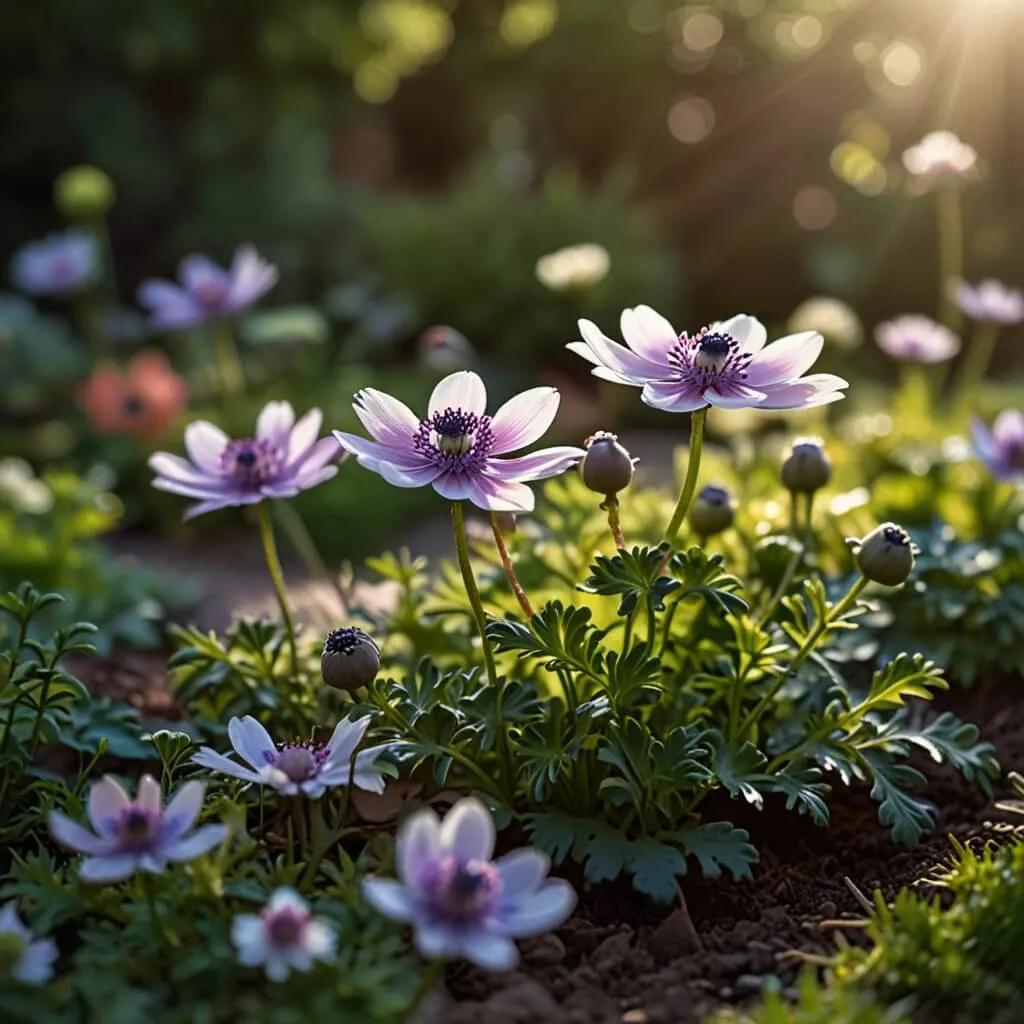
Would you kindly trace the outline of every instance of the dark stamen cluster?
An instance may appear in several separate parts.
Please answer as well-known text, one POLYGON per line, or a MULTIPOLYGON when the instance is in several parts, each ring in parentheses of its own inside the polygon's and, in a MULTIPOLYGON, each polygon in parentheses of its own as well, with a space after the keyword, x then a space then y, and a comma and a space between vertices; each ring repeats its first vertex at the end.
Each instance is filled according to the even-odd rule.
POLYGON ((493 444, 490 418, 450 407, 422 421, 412 441, 417 450, 448 471, 460 472, 477 468, 485 459, 493 444))
POLYGON ((737 341, 730 335, 711 331, 706 328, 693 337, 683 332, 678 342, 668 354, 668 359, 678 370, 681 377, 689 380, 700 390, 715 386, 721 382, 737 383, 745 380, 752 355, 741 350, 737 341))
POLYGON ((911 543, 909 535, 901 528, 894 526, 886 526, 883 531, 884 539, 890 544, 900 546, 909 547, 911 543))
POLYGON ((221 471, 243 487, 256 488, 266 482, 279 472, 283 462, 282 453, 267 440, 246 438, 230 442, 221 457, 221 471))
POLYGON ((375 645, 371 637, 362 630, 356 627, 346 627, 332 630, 327 636, 324 643, 324 653, 333 654, 351 655, 361 644, 366 643, 375 645))

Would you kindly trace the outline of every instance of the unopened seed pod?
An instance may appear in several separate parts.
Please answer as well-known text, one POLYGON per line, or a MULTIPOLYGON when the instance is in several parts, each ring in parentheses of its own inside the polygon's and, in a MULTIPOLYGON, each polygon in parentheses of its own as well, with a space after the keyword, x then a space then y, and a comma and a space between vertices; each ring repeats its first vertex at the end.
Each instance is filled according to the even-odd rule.
POLYGON ((812 494, 829 484, 832 473, 832 465, 825 452, 823 443, 818 438, 803 438, 794 442, 789 455, 782 464, 781 473, 782 484, 790 491, 799 494, 812 494))
POLYGON ((59 212, 70 221, 87 221, 102 216, 114 202, 115 194, 113 183, 108 175, 100 169, 89 165, 83 165, 69 168, 57 178, 54 185, 54 203, 59 212))
POLYGON ((626 488, 632 480, 634 469, 634 461, 627 450, 618 442, 617 435, 600 430, 584 442, 586 453, 580 464, 580 471, 583 481, 588 488, 602 495, 611 496, 626 488))
POLYGON ((337 689, 352 691, 368 685, 373 682, 380 668, 380 650, 370 636, 357 627, 346 627, 334 630, 326 637, 321 658, 321 674, 325 683, 337 689))
POLYGON ((883 523, 861 540, 856 550, 856 559, 858 567, 865 578, 873 582, 892 587, 899 586, 907 580, 914 566, 914 547, 910 537, 905 530, 893 523, 883 523))
POLYGON ((698 534, 704 537, 710 537, 722 532, 732 525, 735 515, 735 503, 731 494, 727 488, 713 483, 702 488, 690 508, 688 518, 692 529, 698 534))

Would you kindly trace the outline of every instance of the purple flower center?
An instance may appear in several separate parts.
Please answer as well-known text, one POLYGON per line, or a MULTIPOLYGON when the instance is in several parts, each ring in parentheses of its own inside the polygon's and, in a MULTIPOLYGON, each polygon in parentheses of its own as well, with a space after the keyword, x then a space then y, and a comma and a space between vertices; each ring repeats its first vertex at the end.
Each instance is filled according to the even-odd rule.
POLYGON ((326 746, 310 743, 293 743, 282 746, 274 757, 273 766, 294 782, 305 781, 315 776, 319 771, 328 754, 326 746))
POLYGON ((444 919, 455 923, 470 924, 483 921, 495 911, 501 894, 501 881, 499 873, 492 863, 479 860, 461 861, 450 855, 438 862, 428 874, 424 884, 426 897, 433 910, 444 919))
POLYGON ((210 278, 199 284, 195 289, 195 295, 200 305, 208 309, 216 307, 221 301, 225 292, 225 285, 216 279, 210 278))
POLYGON ((309 919, 309 915, 292 907, 285 907, 275 911, 264 911, 266 932, 268 937, 273 945, 280 948, 289 948, 298 944, 309 919))
POLYGON ((684 333, 668 354, 668 359, 676 368, 680 379, 687 381, 702 392, 708 388, 740 384, 745 380, 752 355, 742 351, 737 341, 730 335, 711 331, 705 327, 695 337, 684 333))
POLYGON ((474 471, 481 467, 494 444, 490 418, 450 407, 422 421, 413 439, 415 448, 447 471, 457 473, 474 471))
POLYGON ((130 418, 134 418, 141 415, 145 410, 145 404, 142 398, 135 394, 130 394, 124 398, 123 407, 123 411, 126 416, 130 418))
POLYGON ((883 529, 883 536, 886 542, 893 545, 903 547, 909 546, 910 542, 909 534, 897 527, 890 526, 883 529))
POLYGON ((283 465, 282 453, 266 439, 241 439, 230 442, 221 456, 221 471, 242 488, 256 490, 280 471, 283 465))
POLYGON ((129 850, 145 850, 153 845, 160 833, 161 816, 159 811, 152 810, 133 804, 126 808, 121 814, 117 822, 115 830, 122 848, 129 850))
POLYGON ((54 257, 50 267, 51 276, 53 281, 58 284, 68 284, 74 280, 77 272, 76 263, 70 256, 61 254, 54 257))

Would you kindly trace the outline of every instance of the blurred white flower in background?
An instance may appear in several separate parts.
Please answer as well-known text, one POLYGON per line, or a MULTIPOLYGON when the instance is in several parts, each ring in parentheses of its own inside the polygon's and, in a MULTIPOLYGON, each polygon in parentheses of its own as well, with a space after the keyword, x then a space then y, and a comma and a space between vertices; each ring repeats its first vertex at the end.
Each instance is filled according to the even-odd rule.
POLYGON ((926 185, 952 184, 969 178, 977 168, 978 152, 950 131, 935 131, 925 136, 920 142, 903 152, 903 164, 909 173, 926 185))
POLYGON ((53 495, 49 487, 41 480, 36 477, 29 463, 22 459, 13 457, 0 460, 0 505, 6 505, 18 512, 34 515, 42 515, 50 511, 53 506, 53 495))
POLYGON ((610 256, 603 246, 593 243, 584 243, 561 249, 540 258, 536 265, 536 276, 544 286, 553 291, 573 291, 584 290, 597 284, 606 277, 610 269, 610 256))
POLYGON ((814 331, 824 335, 827 344, 849 351, 858 348, 864 340, 864 329, 860 319, 852 307, 839 299, 826 296, 816 296, 806 300, 793 311, 788 321, 787 330, 792 333, 814 331))

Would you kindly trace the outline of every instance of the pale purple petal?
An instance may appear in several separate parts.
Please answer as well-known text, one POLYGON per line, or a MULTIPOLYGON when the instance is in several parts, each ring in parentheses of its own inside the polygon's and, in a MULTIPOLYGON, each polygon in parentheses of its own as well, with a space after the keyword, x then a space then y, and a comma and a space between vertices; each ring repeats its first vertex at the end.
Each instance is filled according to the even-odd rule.
POLYGON ((500 910, 500 928, 513 937, 525 937, 544 933, 562 924, 571 914, 577 902, 576 893, 568 882, 558 879, 550 879, 538 890, 524 897, 507 902, 503 900, 500 910))
MULTIPOLYGON (((297 474, 297 478, 316 475, 331 462, 339 459, 346 455, 334 437, 328 436, 316 440, 299 460, 293 463, 289 468, 297 474)), ((330 468, 337 470, 336 466, 330 468)), ((330 476, 334 475, 333 471, 330 476)))
POLYGON ((362 740, 372 720, 371 716, 367 715, 357 720, 343 720, 337 723, 327 747, 327 758, 325 762, 325 767, 329 765, 343 764, 347 767, 356 748, 362 740))
POLYGON ((429 808, 424 808, 415 812, 404 821, 398 831, 395 848, 395 860, 397 876, 408 885, 416 887, 422 870, 430 865, 439 853, 441 840, 440 823, 435 813, 429 808))
POLYGON ((227 289, 229 278, 228 272, 203 255, 193 254, 182 259, 178 268, 178 278, 189 292, 193 294, 215 289, 220 295, 227 289))
POLYGON ((58 947, 53 940, 45 939, 32 942, 26 948, 17 964, 11 970, 12 977, 25 984, 37 986, 48 982, 53 974, 53 966, 59 955, 58 947))
POLYGON ((151 774, 144 774, 139 781, 135 804, 144 809, 151 812, 159 813, 161 809, 161 786, 151 774))
POLYGON ((184 435, 184 444, 190 459, 200 469, 213 474, 220 474, 222 466, 221 458, 231 440, 224 431, 207 421, 200 420, 192 423, 186 427, 184 435))
POLYGON ((90 788, 87 811, 90 822, 101 836, 108 837, 114 834, 117 819, 124 810, 130 806, 131 801, 122 786, 113 776, 107 775, 92 783, 90 788))
POLYGON ((214 476, 209 472, 200 469, 181 457, 164 452, 157 452, 150 456, 148 466, 167 483, 172 483, 203 491, 216 492, 223 492, 228 483, 223 476, 214 476))
POLYGON ((192 762, 208 769, 250 782, 259 783, 261 778, 258 773, 207 747, 202 747, 191 758, 192 762))
POLYGON ((409 488, 424 486, 432 483, 443 471, 440 467, 429 465, 413 469, 399 467, 388 463, 381 463, 376 466, 371 466, 366 462, 360 462, 367 468, 372 468, 382 476, 386 481, 394 486, 409 488))
POLYGON ((511 898, 523 893, 533 893, 546 878, 550 867, 550 859, 540 851, 529 848, 522 848, 511 852, 497 859, 495 865, 501 879, 502 903, 509 903, 511 898))
POLYGON ((50 831, 54 839, 63 846, 71 850, 88 854, 101 855, 108 853, 114 848, 117 841, 109 837, 99 837, 65 815, 59 812, 52 812, 48 820, 50 831))
POLYGON ((708 403, 703 394, 690 382, 668 381, 656 381, 645 384, 641 397, 645 404, 663 411, 678 413, 692 412, 705 407, 708 403))
POLYGON ((761 407, 765 400, 766 396, 764 391, 754 389, 735 382, 722 381, 717 387, 710 387, 705 390, 704 395, 710 405, 726 409, 761 407))
POLYGON ((286 455, 286 468, 291 469, 298 463, 308 456, 318 439, 323 419, 321 409, 314 408, 298 420, 292 430, 288 440, 286 455))
POLYGON ((155 327, 175 329, 193 326, 206 317, 204 312, 187 292, 165 280, 152 279, 142 283, 137 292, 137 302, 150 311, 150 321, 155 327))
POLYGON ((994 437, 985 424, 980 418, 975 417, 972 421, 972 433, 974 444, 978 454, 982 461, 991 464, 998 459, 999 449, 994 437))
POLYGON ((520 960, 516 945, 507 936, 478 929, 462 934, 460 944, 462 956, 484 969, 495 972, 502 972, 514 969, 520 960))
POLYGON ((1024 413, 1010 408, 1000 413, 995 420, 992 429, 992 436, 995 442, 1000 446, 1024 445, 1024 413))
POLYGON ((386 787, 386 781, 382 773, 378 771, 364 770, 357 770, 349 782, 353 787, 370 793, 379 794, 383 793, 386 787))
MULTIPOLYGON (((310 456, 309 461, 298 468, 291 482, 294 486, 295 492, 311 489, 335 477, 338 472, 338 465, 333 465, 318 467, 316 461, 319 455, 310 456)), ((334 439, 329 438, 330 448, 328 455, 332 458, 341 452, 334 439)), ((268 496, 272 494, 272 485, 264 485, 261 492, 268 496)))
POLYGON ((486 388, 481 378, 474 371, 464 371, 455 372, 441 380, 432 391, 428 406, 428 415, 432 417, 436 413, 450 408, 482 416, 486 410, 486 388))
POLYGON ((235 751, 253 767, 259 770, 272 763, 277 751, 276 745, 264 727, 252 715, 241 718, 235 717, 229 721, 228 730, 229 739, 235 751))
POLYGON ((414 943, 421 955, 428 959, 451 959, 463 955, 462 943, 463 931, 457 927, 418 919, 414 921, 414 943))
POLYGON ((236 251, 231 270, 231 278, 223 304, 225 312, 232 313, 251 305, 274 287, 278 280, 278 269, 261 257, 252 246, 243 246, 236 251))
POLYGON ((794 380, 807 372, 820 356, 824 343, 823 337, 819 332, 809 331, 789 336, 776 341, 758 353, 751 362, 747 372, 746 383, 755 388, 794 380))
POLYGON ((379 464, 390 464, 400 469, 412 472, 429 468, 437 475, 440 470, 434 466, 422 455, 410 446, 406 448, 370 441, 360 436, 339 431, 333 431, 333 436, 345 451, 356 456, 360 464, 366 468, 378 471, 379 464))
POLYGON ((266 440, 276 448, 286 450, 291 430, 295 422, 294 408, 288 401, 271 401, 265 406, 258 417, 256 432, 256 439, 266 440))
POLYGON ((15 902, 11 901, 0 907, 0 934, 14 934, 23 939, 30 939, 32 934, 20 919, 15 902))
POLYGON ((736 341, 741 352, 754 356, 762 350, 767 340, 767 331, 763 324, 755 318, 746 314, 740 314, 726 320, 714 323, 709 328, 709 333, 719 333, 728 335, 736 341))
POLYGON ((413 439, 419 428, 419 421, 413 412, 402 402, 390 395, 371 388, 365 388, 355 395, 354 409, 361 422, 371 436, 379 442, 405 448, 411 448, 413 439))
POLYGON ((166 837, 171 840, 179 838, 190 829, 198 817, 201 810, 205 791, 204 783, 193 780, 182 785, 175 795, 169 802, 164 812, 164 827, 166 837))
POLYGON ((415 918, 417 906, 406 886, 397 881, 385 879, 369 878, 363 880, 362 889, 364 899, 377 911, 390 919, 402 921, 411 921, 415 918))
POLYGON ((848 386, 848 382, 842 378, 831 374, 814 374, 783 386, 766 386, 767 398, 757 406, 763 409, 781 409, 812 408, 838 401, 845 397, 841 391, 848 386))
POLYGON ((559 446, 538 451, 522 457, 503 459, 488 459, 485 471, 487 475, 509 482, 523 482, 543 479, 563 472, 580 461, 586 454, 585 449, 569 446, 559 446))
POLYGON ((478 799, 468 797, 462 799, 449 811, 441 825, 439 840, 444 851, 464 860, 489 860, 493 852, 495 840, 495 829, 491 813, 478 799))
MULTIPOLYGON (((259 503, 262 499, 260 495, 241 495, 237 494, 232 496, 211 498, 188 507, 183 515, 183 521, 188 521, 208 512, 219 510, 225 508, 259 503)), ((186 495, 194 497, 201 497, 198 495, 186 495)), ((158 486, 156 481, 153 486, 158 486)), ((178 493, 182 493, 179 489, 178 493)))
POLYGON ((129 877, 140 866, 139 857, 133 854, 126 854, 119 853, 106 856, 95 856, 86 858, 82 863, 79 870, 79 876, 85 881, 96 884, 121 881, 129 877))
POLYGON ((470 497, 475 483, 475 474, 451 472, 443 472, 432 481, 433 488, 442 496, 452 501, 464 500, 470 497))
POLYGON ((502 511, 520 513, 527 513, 533 511, 535 504, 535 496, 529 487, 522 483, 503 481, 488 475, 479 475, 469 479, 469 497, 473 504, 486 511, 502 511))
POLYGON ((594 355, 594 362, 614 375, 620 383, 641 385, 651 380, 663 379, 670 371, 670 366, 667 362, 659 363, 638 354, 606 337, 595 324, 582 318, 579 322, 579 328, 585 342, 594 355))
POLYGON ((549 387, 539 387, 525 391, 511 399, 501 406, 492 418, 491 429, 494 441, 490 454, 497 455, 516 450, 531 444, 543 435, 551 425, 558 411, 560 396, 556 389, 549 387))
POLYGON ((221 843, 228 834, 227 826, 211 824, 199 827, 188 835, 166 843, 162 847, 162 852, 166 858, 174 862, 185 862, 200 856, 221 843))
POLYGON ((623 339, 633 351, 657 364, 665 364, 669 353, 679 340, 679 335, 668 320, 649 306, 641 305, 631 309, 623 310, 620 320, 620 327, 623 339))

